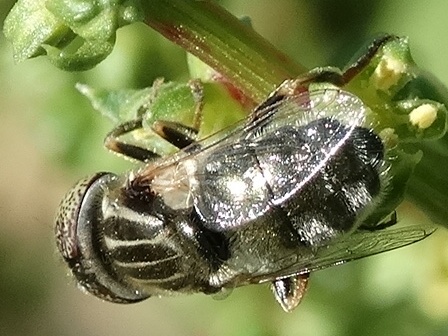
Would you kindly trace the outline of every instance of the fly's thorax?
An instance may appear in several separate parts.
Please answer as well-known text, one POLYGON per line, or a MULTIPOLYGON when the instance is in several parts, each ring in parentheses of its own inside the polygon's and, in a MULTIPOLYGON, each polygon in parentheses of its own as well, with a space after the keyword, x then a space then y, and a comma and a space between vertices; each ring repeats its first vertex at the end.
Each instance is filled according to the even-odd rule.
POLYGON ((195 228, 190 225, 188 216, 169 207, 161 196, 154 193, 142 195, 140 190, 132 190, 132 180, 119 190, 111 192, 110 197, 105 197, 102 204, 103 218, 98 229, 100 251, 108 272, 114 276, 116 280, 130 287, 137 288, 149 295, 170 295, 176 292, 190 292, 199 291, 201 282, 195 278, 200 272, 200 266, 207 270, 207 265, 205 261, 201 264, 201 259, 195 257, 198 253, 195 247, 195 236, 190 233, 195 228))
POLYGON ((229 257, 229 244, 225 235, 205 227, 190 199, 196 183, 196 167, 198 156, 195 160, 189 159, 159 168, 147 167, 134 174, 129 174, 127 180, 119 189, 110 190, 108 197, 104 197, 102 206, 103 216, 101 232, 100 236, 104 255, 107 257, 110 268, 120 280, 137 288, 141 288, 150 295, 170 295, 177 292, 182 293, 200 292, 213 293, 220 290, 222 283, 211 281, 210 276, 218 270, 229 257))

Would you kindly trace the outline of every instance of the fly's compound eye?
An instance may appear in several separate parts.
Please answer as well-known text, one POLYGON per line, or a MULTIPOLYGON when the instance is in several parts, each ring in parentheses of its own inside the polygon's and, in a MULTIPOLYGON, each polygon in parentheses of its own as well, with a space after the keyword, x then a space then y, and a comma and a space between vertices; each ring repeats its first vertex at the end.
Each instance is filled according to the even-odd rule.
POLYGON ((56 217, 55 224, 56 246, 82 289, 104 300, 119 303, 133 303, 146 299, 148 295, 121 282, 116 275, 107 266, 107 257, 101 250, 99 239, 103 219, 102 206, 103 197, 107 197, 106 192, 110 186, 117 183, 117 176, 110 173, 97 173, 78 182, 65 196, 60 205, 56 217))

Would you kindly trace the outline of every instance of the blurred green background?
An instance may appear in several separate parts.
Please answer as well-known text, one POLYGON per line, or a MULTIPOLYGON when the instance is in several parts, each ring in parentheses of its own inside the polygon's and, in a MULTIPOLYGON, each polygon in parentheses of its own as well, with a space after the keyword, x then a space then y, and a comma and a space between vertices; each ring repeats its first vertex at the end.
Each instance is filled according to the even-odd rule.
MULTIPOLYGON (((73 87, 77 81, 101 88, 139 88, 151 85, 155 78, 162 76, 169 80, 186 80, 187 76, 184 52, 143 25, 137 24, 119 30, 116 49, 109 58, 93 70, 81 73, 65 73, 55 68, 43 57, 17 65, 13 64, 11 45, 0 35, 0 335, 198 335, 320 335, 448 335, 448 233, 442 228, 426 241, 403 249, 318 272, 312 275, 309 293, 302 304, 291 314, 284 313, 274 300, 267 286, 253 286, 236 289, 226 300, 215 300, 204 295, 149 300, 135 305, 126 306, 104 303, 77 290, 55 251, 52 222, 59 200, 75 181, 87 174, 102 170, 120 172, 130 165, 102 148, 102 139, 112 125, 97 114, 73 87)), ((309 68, 325 65, 343 66, 362 45, 378 32, 388 32, 409 36, 414 57, 420 66, 431 71, 448 85, 448 2, 441 0, 418 1, 380 0, 250 1, 229 0, 220 2, 234 15, 250 15, 255 29, 287 54, 309 68)), ((397 214, 404 221, 419 223, 427 221, 422 212, 405 202, 397 214)), ((2 21, 13 4, 11 0, 1 0, 0 17, 2 21)))

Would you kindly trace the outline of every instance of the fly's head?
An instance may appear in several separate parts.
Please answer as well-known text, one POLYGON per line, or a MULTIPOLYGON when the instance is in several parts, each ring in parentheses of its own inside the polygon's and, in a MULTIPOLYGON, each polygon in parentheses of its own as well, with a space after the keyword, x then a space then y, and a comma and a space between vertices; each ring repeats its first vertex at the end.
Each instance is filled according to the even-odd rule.
POLYGON ((112 173, 97 173, 78 182, 66 195, 62 201, 58 210, 55 223, 55 231, 57 248, 73 274, 80 287, 84 290, 104 300, 119 303, 131 303, 146 299, 148 295, 125 284, 117 273, 113 271, 104 249, 102 239, 102 233, 106 220, 106 212, 110 210, 115 200, 111 198, 111 191, 120 187, 120 179, 112 173))

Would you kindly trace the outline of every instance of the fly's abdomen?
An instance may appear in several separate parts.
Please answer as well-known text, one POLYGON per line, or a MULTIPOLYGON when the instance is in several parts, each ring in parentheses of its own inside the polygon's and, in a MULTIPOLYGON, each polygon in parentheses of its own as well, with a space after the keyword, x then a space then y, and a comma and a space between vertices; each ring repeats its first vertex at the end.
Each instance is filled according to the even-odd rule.
POLYGON ((380 176, 385 165, 383 160, 384 147, 380 138, 371 129, 350 125, 345 125, 333 118, 323 118, 312 122, 299 130, 289 127, 285 127, 265 141, 272 143, 286 142, 290 151, 271 153, 267 151, 259 151, 257 156, 265 176, 273 176, 268 183, 273 195, 274 203, 278 202, 278 207, 285 215, 286 224, 296 232, 299 240, 307 245, 318 245, 350 231, 357 227, 373 208, 387 181, 380 176), (289 185, 282 181, 285 176, 290 176, 289 185), (276 200, 284 195, 282 203, 276 200), (285 166, 285 160, 292 163, 285 166))

